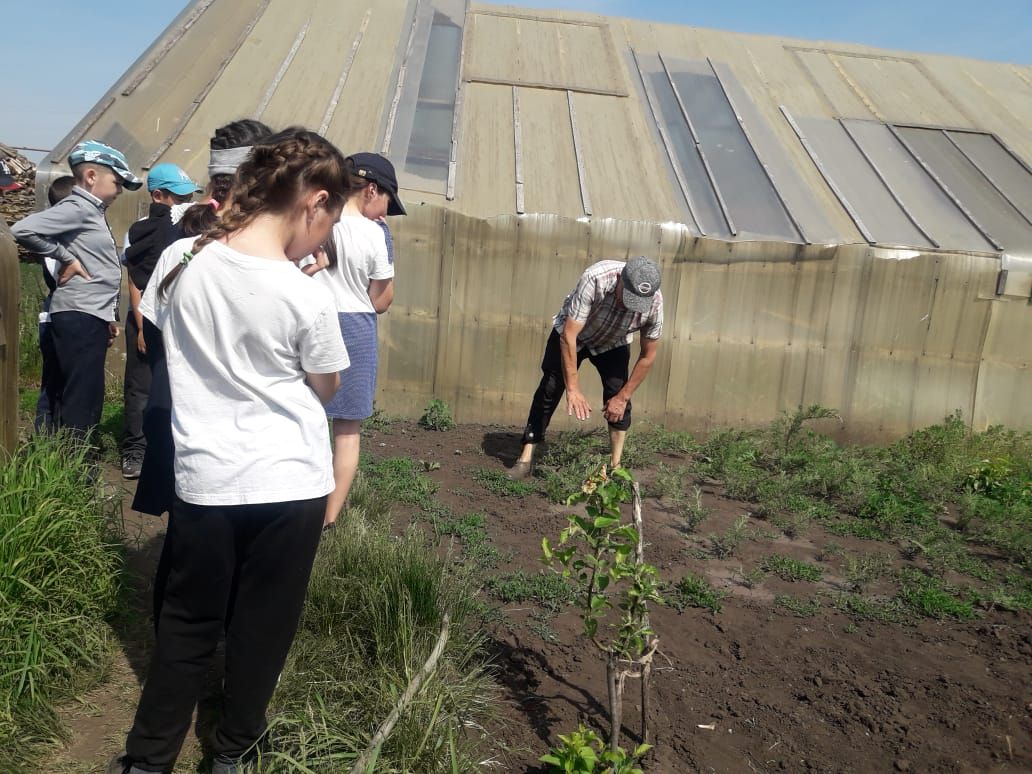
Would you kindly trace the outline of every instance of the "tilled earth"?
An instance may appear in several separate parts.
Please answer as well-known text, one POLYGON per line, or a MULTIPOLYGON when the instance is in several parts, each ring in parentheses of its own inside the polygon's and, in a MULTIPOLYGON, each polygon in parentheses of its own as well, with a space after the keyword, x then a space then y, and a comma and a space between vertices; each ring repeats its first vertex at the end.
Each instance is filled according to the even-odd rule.
MULTIPOLYGON (((750 519, 755 538, 744 542, 729 560, 706 558, 707 535, 722 533, 749 510, 746 504, 723 498, 720 486, 703 484, 703 503, 713 510, 695 533, 685 534, 667 503, 648 497, 645 502, 647 557, 671 583, 688 573, 704 576, 725 594, 719 614, 700 609, 654 608, 651 621, 661 640, 652 693, 650 722, 655 748, 645 763, 647 772, 853 772, 886 771, 943 772, 1032 772, 1032 616, 993 609, 968 622, 921 620, 915 624, 887 624, 855 620, 824 604, 810 617, 798 617, 773 602, 780 595, 810 596, 845 589, 835 559, 825 560, 822 581, 788 583, 771 576, 756 584, 743 584, 740 578, 772 552, 817 564, 822 549, 833 540, 851 552, 883 551, 898 556, 896 546, 830 535, 814 524, 791 541, 760 520, 750 519)), ((503 699, 500 715, 486 731, 499 747, 484 752, 500 771, 540 771, 537 758, 580 722, 606 733, 605 667, 580 632, 580 622, 572 608, 548 618, 532 603, 504 604, 491 633, 491 648, 503 699)), ((521 498, 490 493, 472 477, 480 469, 503 471, 515 456, 519 436, 504 429, 464 426, 442 433, 427 432, 413 424, 396 422, 390 432, 365 436, 362 450, 377 456, 403 456, 426 461, 441 501, 457 513, 486 513, 490 542, 508 560, 486 573, 538 572, 541 537, 558 537, 566 510, 536 494, 521 498)), ((72 731, 71 743, 55 758, 54 770, 97 770, 117 746, 132 716, 147 634, 138 622, 126 639, 126 658, 107 685, 67 712, 72 731)), ((156 559, 162 521, 128 516, 139 532, 133 559, 141 617, 148 606, 148 574, 156 559)), ((624 710, 625 746, 640 742, 640 701, 637 684, 629 680, 624 710)), ((654 470, 636 471, 647 484, 654 470)))

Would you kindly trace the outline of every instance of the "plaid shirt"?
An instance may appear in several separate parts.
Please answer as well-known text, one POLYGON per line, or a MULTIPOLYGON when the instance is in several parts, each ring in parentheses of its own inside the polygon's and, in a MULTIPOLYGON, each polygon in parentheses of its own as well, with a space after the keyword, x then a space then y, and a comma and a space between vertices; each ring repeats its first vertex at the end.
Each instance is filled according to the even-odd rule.
POLYGON ((584 328, 578 335, 577 342, 578 350, 586 348, 593 356, 632 342, 634 332, 641 330, 643 337, 657 341, 661 337, 663 326, 663 303, 661 291, 656 291, 650 311, 644 314, 631 312, 617 304, 615 289, 625 264, 621 261, 605 260, 594 264, 584 271, 574 289, 565 299, 559 312, 554 319, 554 329, 562 335, 565 319, 571 319, 584 323, 584 328))

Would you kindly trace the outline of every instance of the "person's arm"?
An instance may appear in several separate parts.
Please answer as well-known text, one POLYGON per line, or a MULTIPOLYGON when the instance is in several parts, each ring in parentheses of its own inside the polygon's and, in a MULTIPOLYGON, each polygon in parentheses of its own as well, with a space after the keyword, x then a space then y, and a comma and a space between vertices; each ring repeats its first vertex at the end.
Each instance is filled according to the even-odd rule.
POLYGON ((371 280, 368 289, 368 294, 371 302, 377 314, 383 314, 388 310, 393 300, 394 294, 394 285, 393 278, 375 279, 371 280))
POLYGON ((142 299, 142 294, 130 277, 127 281, 129 290, 131 310, 134 317, 137 329, 136 345, 140 354, 146 354, 146 346, 143 335, 143 316, 140 310, 142 299))
POLYGON ((645 379, 655 360, 659 343, 658 339, 652 339, 641 336, 640 344, 641 348, 639 356, 627 381, 622 389, 606 403, 604 414, 607 421, 618 422, 624 415, 628 402, 635 391, 645 379))
POLYGON ((11 233, 18 243, 31 252, 57 260, 61 265, 58 281, 58 285, 65 285, 71 277, 78 275, 89 281, 90 277, 76 257, 68 250, 58 237, 81 227, 80 211, 74 205, 51 207, 43 211, 30 214, 10 227, 11 233))
POLYGON ((340 379, 339 372, 335 371, 331 373, 315 373, 305 372, 306 381, 309 386, 316 394, 324 405, 328 403, 334 396, 340 385, 340 379))
POLYGON ((584 327, 584 323, 567 317, 564 323, 563 331, 560 337, 560 349, 567 402, 567 415, 575 415, 580 421, 590 418, 591 408, 586 398, 580 390, 577 363, 577 336, 584 327))

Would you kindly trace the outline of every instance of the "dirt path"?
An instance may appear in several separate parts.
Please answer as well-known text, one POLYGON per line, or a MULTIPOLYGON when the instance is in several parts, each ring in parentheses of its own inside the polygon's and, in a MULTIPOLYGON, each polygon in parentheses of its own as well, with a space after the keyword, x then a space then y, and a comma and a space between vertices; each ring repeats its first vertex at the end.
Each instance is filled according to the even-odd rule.
MULTIPOLYGON (((943 772, 1020 772, 1032 770, 1032 616, 990 610, 971 622, 920 621, 915 626, 858 621, 825 604, 815 609, 786 610, 778 600, 805 600, 844 588, 837 562, 822 556, 831 541, 850 552, 898 552, 894 546, 829 535, 815 524, 793 539, 775 536, 767 523, 750 518, 751 534, 727 560, 705 556, 706 536, 725 532, 747 510, 744 504, 723 498, 719 487, 708 486, 702 497, 711 514, 693 535, 680 531, 676 515, 655 499, 646 500, 648 557, 672 583, 688 572, 704 576, 725 596, 721 611, 655 609, 653 617, 664 658, 655 681, 652 718, 656 749, 646 769, 653 772, 900 771, 943 772), (827 567, 819 583, 787 582, 772 576, 754 585, 742 582, 748 571, 773 552, 827 567)), ((506 771, 538 771, 536 760, 562 734, 585 722, 604 732, 604 669, 579 633, 580 623, 570 610, 548 618, 530 603, 504 605, 493 635, 493 653, 504 697, 503 714, 490 731, 504 748, 494 752, 506 771)), ((465 426, 446 433, 431 433, 397 422, 393 430, 364 440, 364 450, 378 456, 405 456, 441 465, 428 474, 439 484, 438 499, 457 513, 486 513, 488 538, 504 560, 488 574, 538 573, 541 536, 557 536, 565 511, 536 494, 522 498, 490 493, 472 477, 477 470, 504 470, 518 438, 491 428, 465 426)), ((97 771, 118 750, 132 717, 149 639, 149 585, 165 522, 132 514, 126 509, 132 588, 130 609, 116 626, 123 645, 107 682, 65 713, 73 736, 46 770, 97 771)), ((194 734, 177 771, 193 771, 200 754, 194 734)), ((636 738, 638 709, 632 697, 624 708, 629 740, 636 738)))

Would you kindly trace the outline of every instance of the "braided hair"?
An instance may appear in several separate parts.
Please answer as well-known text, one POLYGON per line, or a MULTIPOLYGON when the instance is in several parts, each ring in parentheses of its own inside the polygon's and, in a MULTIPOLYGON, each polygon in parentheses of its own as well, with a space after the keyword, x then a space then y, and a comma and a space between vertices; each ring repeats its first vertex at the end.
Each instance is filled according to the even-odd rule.
POLYGON ((248 158, 238 169, 228 193, 228 204, 213 226, 204 231, 194 243, 192 251, 165 276, 158 289, 164 294, 195 254, 213 241, 223 240, 249 226, 259 215, 289 213, 306 190, 323 189, 330 195, 325 205, 328 210, 341 209, 352 191, 352 185, 346 174, 344 157, 336 147, 319 135, 300 127, 292 127, 269 137, 254 146, 248 158))

